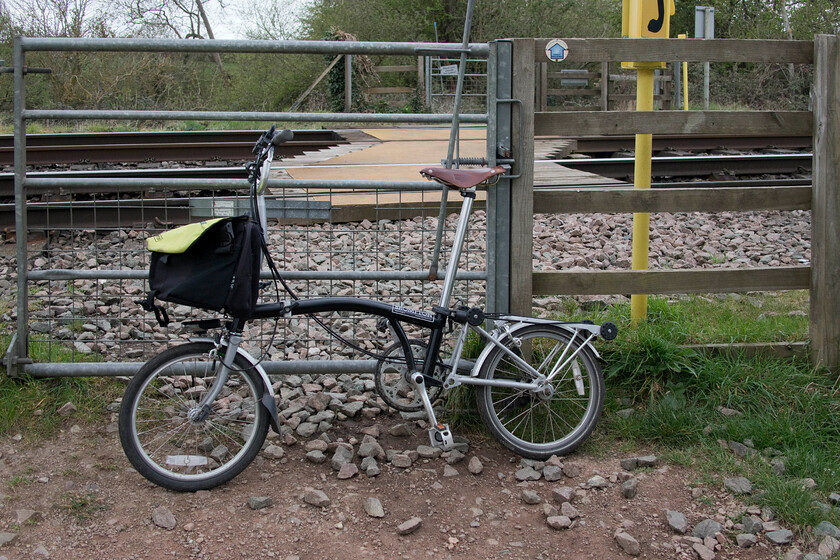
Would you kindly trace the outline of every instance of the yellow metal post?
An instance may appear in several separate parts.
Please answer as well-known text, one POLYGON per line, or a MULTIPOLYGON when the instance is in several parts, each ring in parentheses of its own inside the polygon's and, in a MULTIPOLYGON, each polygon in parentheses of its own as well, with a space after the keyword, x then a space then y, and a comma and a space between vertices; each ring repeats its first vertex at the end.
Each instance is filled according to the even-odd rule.
MULTIPOLYGON (((682 63, 682 80, 683 96, 682 94, 683 102, 683 110, 689 110, 688 93, 688 64, 685 60, 682 63)), ((685 34, 679 34, 677 38, 684 39, 688 36, 685 34)))
MULTIPOLYGON (((622 0, 622 36, 630 38, 651 38, 664 39, 669 37, 670 29, 670 18, 675 12, 674 0, 622 0)), ((632 68, 637 70, 637 94, 636 111, 652 111, 654 103, 654 69, 666 67, 665 62, 647 61, 629 61, 621 63, 623 68, 632 68)), ((644 270, 648 269, 649 251, 649 229, 650 219, 648 213, 633 213, 632 270, 644 270)), ((636 189, 649 189, 651 181, 652 134, 636 134, 635 139, 635 153, 634 184, 636 189)), ((631 320, 634 325, 647 317, 647 295, 632 294, 631 299, 631 320)))
MULTIPOLYGON (((633 213, 632 270, 644 270, 648 269, 649 251, 649 213, 633 213)), ((652 134, 636 134, 635 142, 634 188, 639 189, 650 189, 651 183, 652 134)), ((648 111, 653 110, 654 92, 654 68, 637 68, 637 110, 648 111)), ((631 320, 634 324, 646 318, 647 304, 647 295, 632 294, 631 299, 631 320)))

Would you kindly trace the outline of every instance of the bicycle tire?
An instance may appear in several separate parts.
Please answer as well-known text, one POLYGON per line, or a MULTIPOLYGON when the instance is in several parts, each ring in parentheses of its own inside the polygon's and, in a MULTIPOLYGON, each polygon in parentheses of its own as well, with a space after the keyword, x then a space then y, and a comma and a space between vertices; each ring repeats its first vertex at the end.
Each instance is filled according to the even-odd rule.
POLYGON ((129 461, 140 474, 153 483, 173 491, 193 491, 211 489, 228 481, 244 470, 256 456, 265 440, 269 423, 268 413, 260 402, 265 389, 262 378, 245 358, 237 355, 225 386, 212 404, 210 414, 201 421, 190 421, 186 413, 197 404, 211 384, 222 359, 212 355, 216 345, 210 342, 193 342, 168 349, 150 360, 135 375, 125 391, 119 414, 119 432, 121 444, 129 461))
MULTIPOLYGON (((531 325, 515 332, 515 339, 521 342, 519 346, 512 340, 506 341, 505 345, 547 377, 556 363, 548 357, 557 358, 571 342, 567 356, 580 349, 578 353, 553 380, 549 392, 539 395, 530 391, 490 386, 476 386, 477 408, 484 424, 496 439, 509 449, 526 458, 544 460, 553 455, 565 455, 577 448, 593 431, 601 415, 604 397, 604 383, 600 366, 589 347, 580 348, 583 340, 561 327, 550 325, 531 325)), ((480 378, 525 381, 531 380, 502 349, 496 347, 490 352, 479 373, 480 378)))
MULTIPOLYGON (((404 375, 407 367, 403 357, 402 345, 396 341, 383 350, 382 357, 378 360, 374 376, 375 388, 382 399, 391 407, 404 412, 415 412, 423 409, 423 404, 419 394, 415 394, 414 387, 406 380, 404 375)), ((409 340, 414 355, 416 367, 421 370, 428 346, 421 340, 409 340)), ((427 395, 432 403, 440 395, 442 387, 426 384, 427 395)))

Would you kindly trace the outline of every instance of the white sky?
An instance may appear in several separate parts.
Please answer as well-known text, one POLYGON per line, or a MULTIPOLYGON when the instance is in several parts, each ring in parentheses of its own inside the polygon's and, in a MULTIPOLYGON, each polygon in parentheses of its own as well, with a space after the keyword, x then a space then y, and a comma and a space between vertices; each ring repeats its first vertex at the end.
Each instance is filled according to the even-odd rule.
MULTIPOLYGON (((216 3, 206 6, 215 37, 218 39, 245 39, 244 29, 247 25, 242 16, 245 6, 249 0, 225 0, 226 5, 223 9, 216 3)), ((286 8, 296 11, 300 11, 305 8, 306 1, 298 0, 291 2, 280 0, 267 0, 284 4, 286 8)))

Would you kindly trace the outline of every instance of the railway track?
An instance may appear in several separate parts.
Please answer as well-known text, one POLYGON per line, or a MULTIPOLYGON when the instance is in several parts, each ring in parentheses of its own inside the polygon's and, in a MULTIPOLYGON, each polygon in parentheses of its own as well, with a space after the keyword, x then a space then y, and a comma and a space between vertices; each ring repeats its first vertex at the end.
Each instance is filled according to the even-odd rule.
MULTIPOLYGON (((86 164, 177 161, 245 160, 251 158, 251 150, 261 131, 180 131, 107 133, 43 134, 26 135, 27 165, 44 166, 59 164, 86 164)), ((289 157, 350 142, 334 131, 330 130, 295 130, 295 139, 278 146, 275 153, 280 157, 289 157)), ((0 135, 0 166, 12 166, 14 161, 13 135, 0 135)))
MULTIPOLYGON (((811 149, 813 139, 809 136, 762 136, 752 137, 730 136, 688 135, 655 135, 652 140, 653 153, 672 150, 694 151, 737 150, 741 151, 760 150, 771 148, 806 151, 811 149)), ((576 152, 596 156, 604 156, 618 152, 627 151, 633 151, 635 147, 635 135, 617 135, 613 136, 581 137, 576 138, 576 152)))
MULTIPOLYGON (((135 227, 155 221, 170 223, 185 223, 196 218, 196 207, 212 206, 213 202, 210 198, 202 202, 183 194, 160 190, 139 193, 131 186, 118 187, 100 181, 99 186, 85 189, 84 193, 58 192, 54 189, 29 187, 28 220, 32 228, 92 227, 96 228, 135 227)), ((812 156, 808 153, 713 155, 681 157, 654 157, 653 162, 653 188, 708 188, 712 187, 787 186, 808 184, 812 156), (764 175, 777 176, 770 178, 756 178, 764 175), (663 178, 680 180, 663 182, 663 178)), ((237 131, 218 135, 211 139, 209 146, 196 141, 201 137, 192 133, 157 133, 132 139, 134 158, 146 161, 174 154, 168 146, 180 145, 180 152, 206 156, 215 150, 229 160, 235 152, 243 162, 249 158, 255 131, 237 131), (238 151, 223 152, 223 145, 238 151)), ((208 179, 245 179, 242 164, 231 167, 212 166, 169 168, 96 169, 69 171, 36 171, 29 173, 30 177, 166 179, 173 178, 208 179)), ((604 177, 627 179, 633 175, 633 158, 554 159, 557 164, 594 173, 604 177)), ((0 230, 14 230, 13 173, 0 173, 0 230)), ((296 136, 298 153, 347 142, 334 131, 303 131, 296 136)), ((767 149, 770 138, 738 139, 737 143, 727 145, 728 138, 695 138, 681 149, 693 144, 696 149, 708 149, 709 145, 728 150, 753 146, 757 149, 767 149)), ((99 145, 104 153, 114 148, 113 135, 75 135, 73 148, 55 152, 66 154, 99 145)), ((589 150, 592 154, 604 149, 625 149, 630 138, 611 138, 604 139, 585 138, 578 141, 578 151, 589 150)), ((36 148, 40 142, 45 154, 55 143, 35 135, 36 140, 28 145, 28 150, 36 148)), ((575 184, 575 188, 615 187, 615 183, 600 185, 597 180, 589 185, 575 184)), ((810 139, 795 138, 784 149, 800 144, 810 144, 810 139)), ((662 145, 673 150, 674 138, 662 138, 662 145)), ((231 197, 235 192, 215 192, 213 196, 231 197)), ((0 150, 5 147, 0 136, 0 150)), ((564 188, 562 184, 548 188, 564 188)))
MULTIPOLYGON (((742 176, 749 175, 811 173, 812 153, 788 153, 786 154, 753 154, 731 155, 677 156, 657 157, 652 158, 652 177, 742 176)), ((596 174, 604 177, 621 178, 633 177, 635 160, 631 157, 616 158, 564 159, 554 161, 559 165, 596 174)))

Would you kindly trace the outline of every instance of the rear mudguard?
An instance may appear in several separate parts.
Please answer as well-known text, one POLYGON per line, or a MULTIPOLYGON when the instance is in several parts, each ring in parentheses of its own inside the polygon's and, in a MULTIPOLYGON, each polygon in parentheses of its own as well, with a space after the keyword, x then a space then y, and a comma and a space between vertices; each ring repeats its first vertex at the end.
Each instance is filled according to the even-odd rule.
MULTIPOLYGON (((497 339, 508 333, 513 336, 523 329, 538 324, 545 324, 555 326, 567 331, 572 335, 578 334, 579 329, 588 332, 597 334, 600 328, 599 326, 586 323, 563 323, 556 321, 546 319, 532 318, 527 318, 527 322, 518 322, 506 328, 504 333, 496 329, 492 333, 497 339)), ((470 375, 474 377, 478 375, 491 352, 495 348, 495 344, 486 344, 476 361, 470 375)), ((586 350, 590 351, 598 360, 603 360, 592 344, 590 342, 586 344, 586 350)), ((502 319, 512 320, 516 318, 513 316, 503 316, 502 319)))
MULTIPOLYGON (((261 399, 261 403, 268 413, 271 428, 278 434, 280 434, 280 427, 278 415, 271 382, 266 372, 254 357, 240 347, 237 350, 238 355, 242 357, 256 370, 263 382, 264 386, 264 391, 261 399)), ((192 342, 208 342, 216 345, 215 339, 204 337, 192 337, 188 340, 192 342)))

